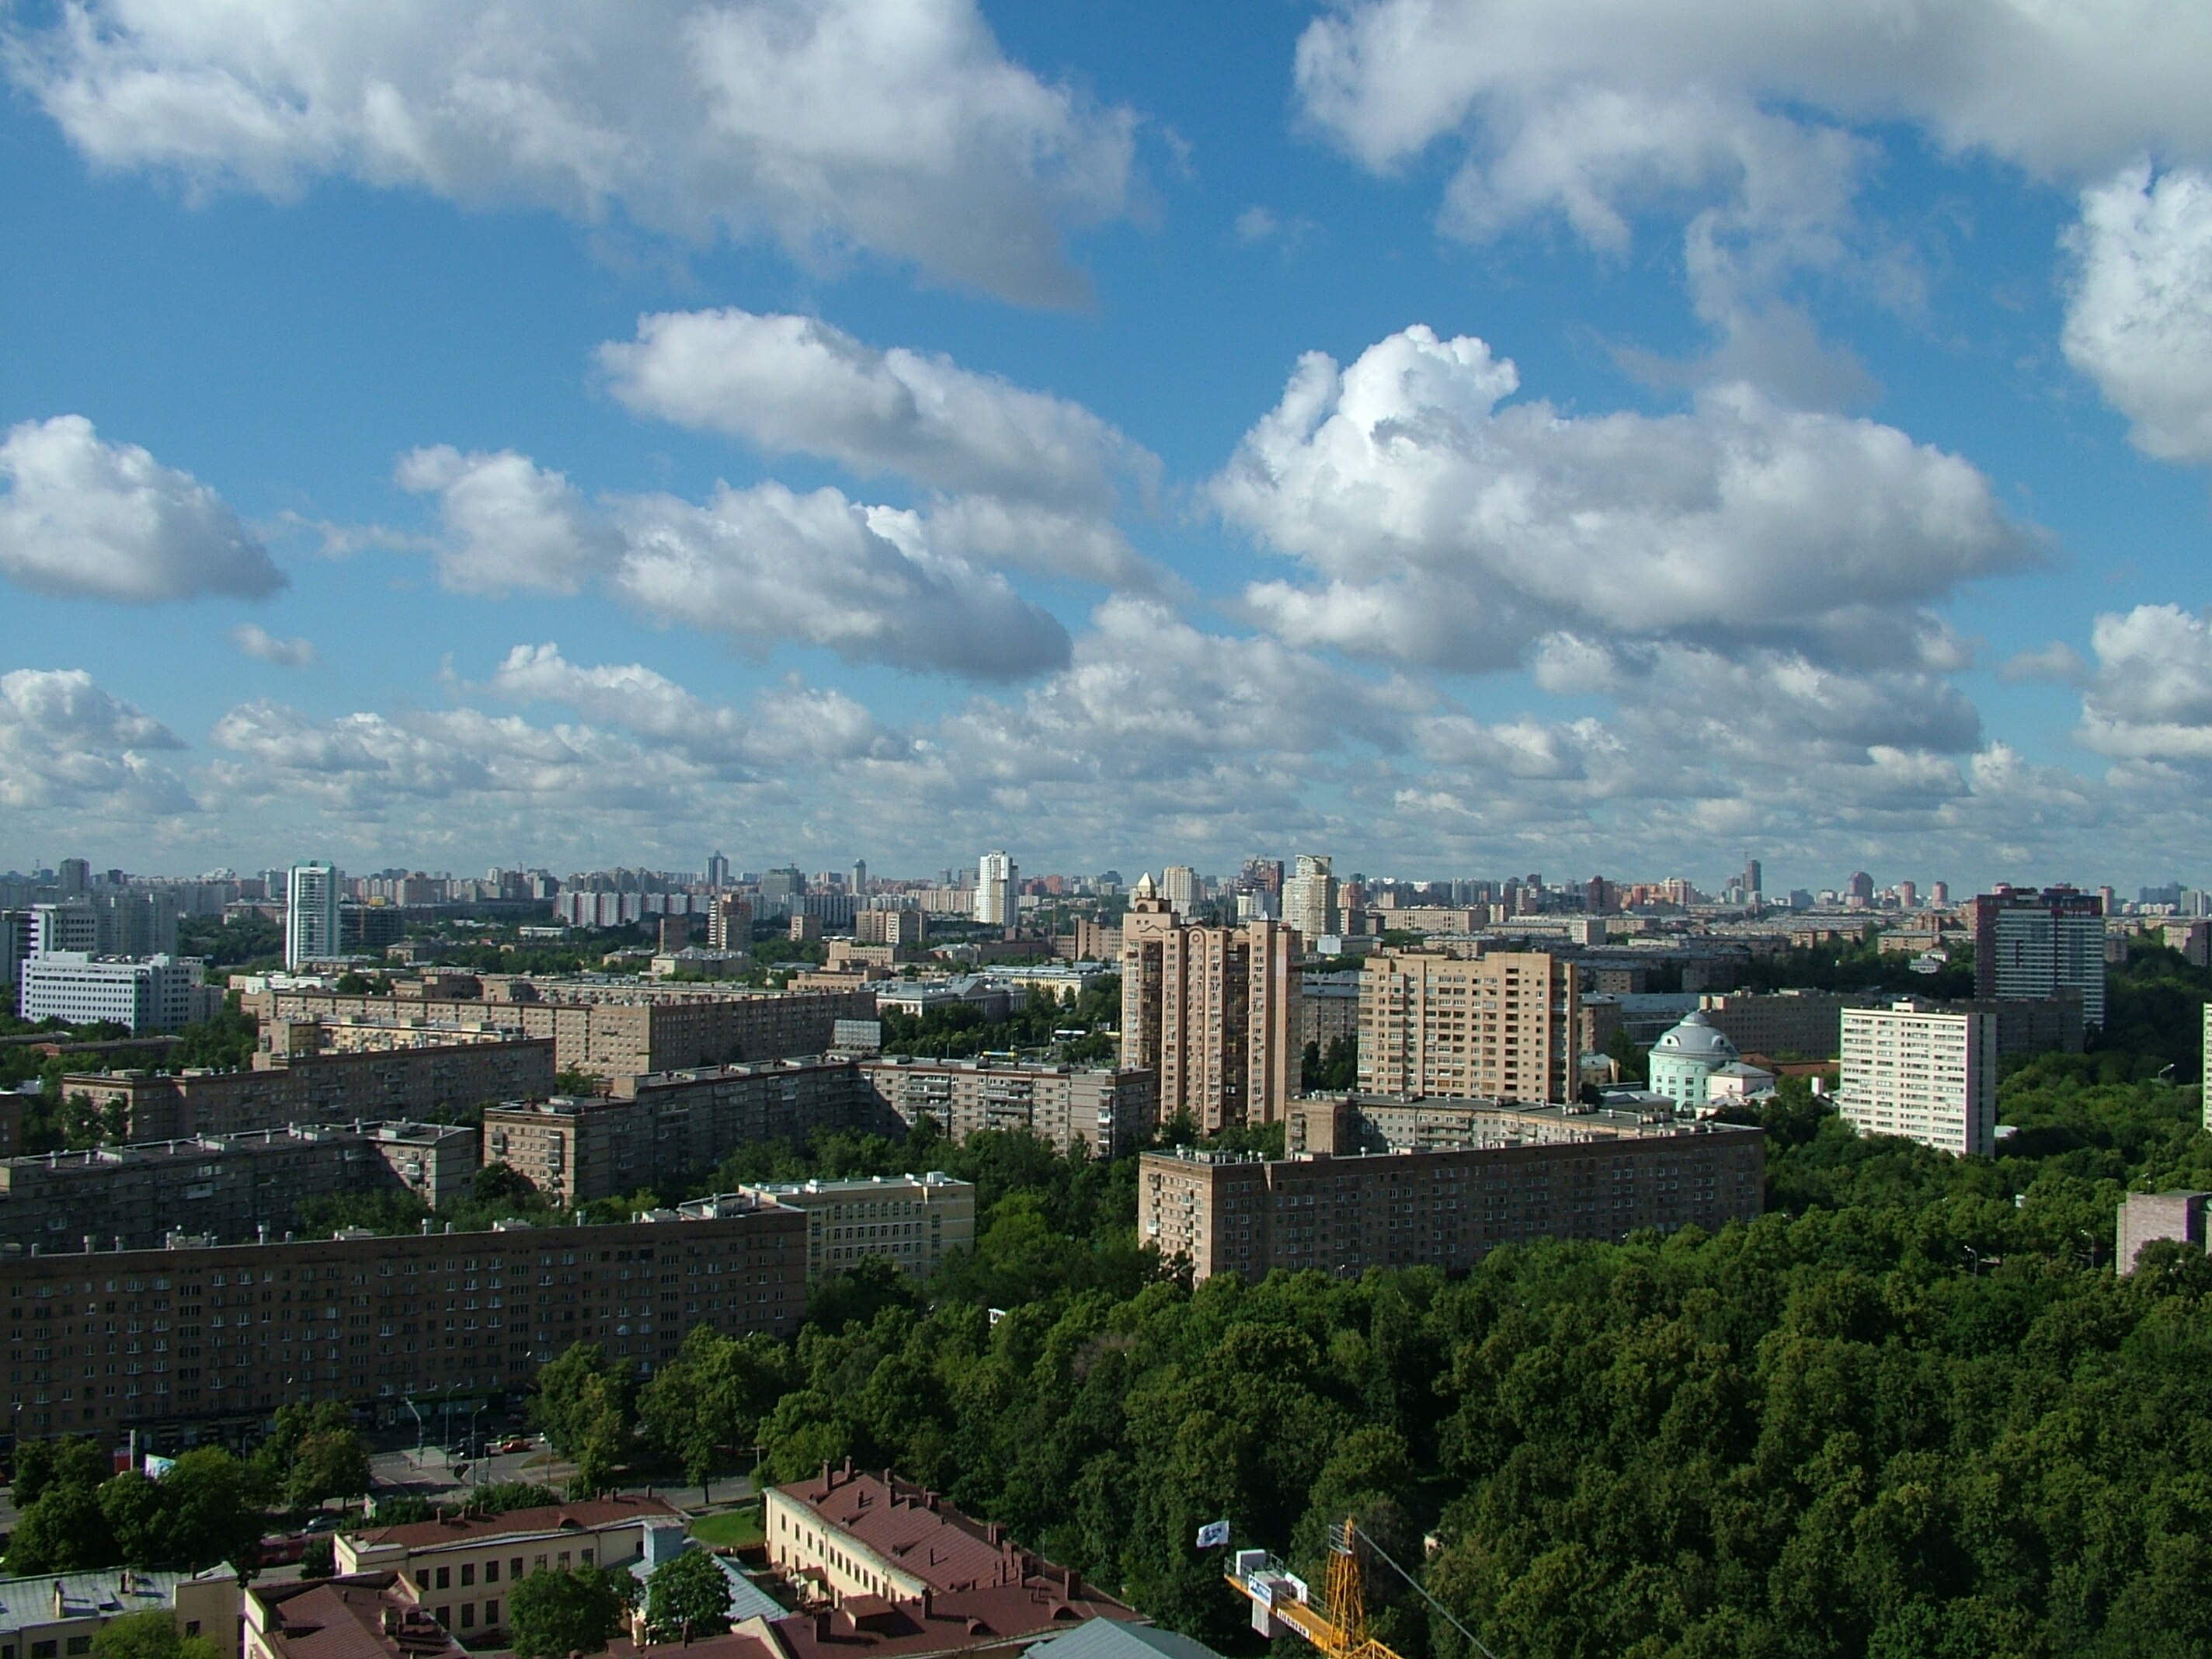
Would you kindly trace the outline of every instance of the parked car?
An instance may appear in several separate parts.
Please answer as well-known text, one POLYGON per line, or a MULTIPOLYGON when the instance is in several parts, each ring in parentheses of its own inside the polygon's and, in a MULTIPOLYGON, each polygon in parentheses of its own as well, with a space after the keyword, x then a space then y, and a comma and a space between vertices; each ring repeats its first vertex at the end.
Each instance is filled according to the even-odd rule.
POLYGON ((511 1454, 528 1451, 533 1449, 536 1441, 530 1436, 517 1436, 510 1437, 499 1443, 498 1449, 501 1454, 511 1454))

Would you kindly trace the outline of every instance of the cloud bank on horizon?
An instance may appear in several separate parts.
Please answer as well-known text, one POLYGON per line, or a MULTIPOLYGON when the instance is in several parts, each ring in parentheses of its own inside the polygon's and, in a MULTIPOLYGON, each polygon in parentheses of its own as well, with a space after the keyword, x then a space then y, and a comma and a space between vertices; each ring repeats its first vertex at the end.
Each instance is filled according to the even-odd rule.
POLYGON ((0 819, 19 862, 73 836, 138 867, 267 862, 304 843, 378 863, 662 861, 941 863, 1006 842, 1032 867, 1229 860, 1312 847, 1399 873, 1717 871, 1749 847, 1795 885, 1867 865, 1934 878, 2212 878, 2212 653, 2201 546, 2212 501, 2212 19, 2160 4, 1703 1, 1339 0, 1217 70, 1169 74, 978 0, 401 5, 337 0, 87 0, 0 24, 33 198, 191 246, 95 323, 64 258, 18 279, 20 385, 0 404, 0 559, 15 648, 0 670, 0 819), (349 358, 354 384, 225 386, 264 438, 205 417, 212 385, 130 364, 246 329, 320 344, 337 287, 362 335, 424 347, 349 358), (511 258, 528 291, 471 270, 511 258))

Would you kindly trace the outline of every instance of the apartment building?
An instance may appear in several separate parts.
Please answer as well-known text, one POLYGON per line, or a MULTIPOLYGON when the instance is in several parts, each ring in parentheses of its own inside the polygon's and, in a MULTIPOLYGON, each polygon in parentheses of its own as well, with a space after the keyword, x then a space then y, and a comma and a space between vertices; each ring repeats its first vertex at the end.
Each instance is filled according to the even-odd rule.
POLYGON ((2106 906, 2100 895, 2061 886, 2036 890, 2000 884, 1993 891, 1972 899, 1978 999, 2045 999, 2069 990, 2080 994, 2084 1023, 2101 1028, 2106 1012, 2106 906))
POLYGON ((1279 1267, 1356 1278, 1369 1267, 1422 1265, 1461 1272, 1500 1245, 1542 1238, 1617 1240, 1635 1231, 1698 1225, 1711 1231, 1763 1212, 1764 1133, 1754 1128, 1705 1122, 1648 1126, 1645 1133, 1542 1144, 1346 1158, 1311 1155, 1276 1161, 1186 1148, 1140 1155, 1139 1196, 1139 1240, 1188 1263, 1196 1279, 1231 1270, 1252 1281, 1279 1267))
POLYGON ((58 1659, 58 1656, 88 1654, 103 1627, 117 1619, 147 1612, 167 1612, 183 1636, 204 1638, 222 1659, 238 1659, 240 1588, 234 1571, 225 1565, 198 1575, 125 1567, 0 1578, 0 1659, 58 1659))
POLYGON ((1899 1136, 1952 1153, 1989 1156, 1994 1153, 1997 1070, 1995 1018, 1986 1013, 1942 1012, 1935 1005, 1905 1000, 1882 1008, 1845 1010, 1842 1015, 1840 1071, 1836 1103, 1842 1116, 1863 1133, 1899 1136))
POLYGON ((1353 1094, 1349 1096, 1310 1097, 1293 1104, 1286 1127, 1287 1152, 1346 1157, 1365 1154, 1469 1149, 1536 1144, 1547 1145, 1647 1136, 1674 1121, 1671 1113, 1662 1115, 1654 1102, 1624 1107, 1591 1106, 1578 1102, 1545 1105, 1484 1100, 1474 1101, 1353 1094))
POLYGON ((927 1115, 957 1142, 981 1129, 1030 1133, 1066 1154, 1081 1148, 1093 1158, 1115 1157, 1149 1140, 1158 1123, 1158 1079, 1150 1070, 1094 1068, 990 1060, 941 1060, 901 1057, 861 1061, 860 1075, 889 1109, 910 1128, 927 1115))
POLYGON ((7 1305, 7 1346, 0 1386, 17 1434, 42 1437, 76 1432, 105 1438, 136 1428, 155 1447, 256 1427, 285 1401, 343 1399, 392 1421, 410 1395, 496 1397, 525 1388, 536 1370, 579 1340, 600 1343, 610 1356, 644 1365, 667 1361, 691 1326, 703 1322, 723 1334, 790 1334, 804 1318, 805 1217, 799 1212, 733 1194, 649 1212, 628 1224, 538 1229, 507 1223, 485 1231, 380 1236, 350 1231, 331 1238, 138 1251, 0 1255, 0 1301, 7 1305))
POLYGON ((1553 1102, 1574 1099, 1580 1084, 1577 974, 1574 963, 1543 952, 1498 952, 1469 960, 1428 952, 1384 952, 1368 959, 1360 978, 1358 1083, 1363 1092, 1429 1097, 1484 1097, 1517 1101, 1553 1102))
POLYGON ((2142 1249, 2150 1243, 2161 1241, 2177 1241, 2201 1252, 2208 1247, 2207 1209, 2212 1195, 2201 1191, 2180 1190, 2161 1193, 2130 1192, 2124 1195, 2117 1220, 2116 1268, 2123 1276, 2135 1271, 2142 1249))
POLYGON ((1356 1041, 1358 1036, 1360 975, 1357 971, 1306 975, 1301 976, 1297 1042, 1301 1050, 1312 1045, 1326 1054, 1332 1043, 1346 1037, 1356 1041))
POLYGON ((210 1243, 235 1243, 293 1229, 303 1201, 338 1194, 382 1189, 410 1191, 432 1207, 467 1194, 477 1165, 477 1134, 465 1127, 404 1123, 303 1127, 37 1155, 0 1161, 0 1246, 27 1250, 160 1249, 173 1234, 210 1243))
POLYGON ((617 1078, 611 1097, 507 1103, 483 1112, 483 1161, 513 1167, 557 1204, 568 1206, 696 1177, 741 1146, 779 1139, 801 1143, 817 1128, 897 1132, 899 1126, 848 1058, 830 1057, 753 1063, 617 1078))
POLYGON ((683 1514, 655 1498, 618 1496, 488 1515, 459 1512, 432 1520, 335 1535, 336 1562, 342 1574, 394 1573, 401 1592, 425 1610, 442 1630, 477 1643, 506 1626, 505 1609, 514 1584, 536 1573, 587 1567, 624 1569, 643 1559, 649 1530, 684 1525, 683 1514))
POLYGON ((1180 920, 1146 874, 1139 879, 1121 928, 1121 1066, 1157 1073, 1160 1119, 1186 1116, 1207 1133, 1234 1125, 1259 1125, 1279 1120, 1292 1097, 1298 1060, 1299 944, 1297 932, 1277 922, 1255 920, 1234 927, 1191 926, 1180 920))
POLYGON ((26 1020, 58 1019, 73 1025, 112 1021, 135 1036, 176 1029, 210 1018, 222 1007, 222 993, 204 984, 200 962, 159 955, 142 958, 96 956, 86 951, 59 951, 30 955, 17 969, 17 1012, 26 1020))
POLYGON ((920 947, 927 942, 927 917, 921 909, 901 908, 868 908, 856 910, 853 918, 854 942, 860 945, 899 947, 920 947))
POLYGON ((804 1212, 807 1218, 807 1279, 849 1269, 865 1257, 883 1256, 917 1279, 929 1276, 951 1249, 972 1250, 975 1238, 975 1186, 938 1170, 923 1175, 772 1184, 740 1188, 756 1198, 804 1212))
MULTIPOLYGON (((616 986, 554 982, 483 976, 481 997, 422 998, 407 1005, 426 1019, 459 1022, 492 1020, 554 1043, 554 1066, 604 1078, 822 1053, 829 1047, 837 1018, 874 1018, 876 1004, 870 991, 751 992, 670 983, 616 986)), ((260 1017, 331 1019, 392 1015, 395 999, 293 988, 264 990, 246 998, 246 1011, 260 1017)))
POLYGON ((249 1069, 223 1072, 76 1073, 64 1078, 64 1095, 86 1095, 97 1108, 121 1107, 128 1118, 128 1139, 143 1143, 210 1134, 229 1135, 295 1124, 409 1120, 465 1109, 489 1100, 541 1098, 553 1092, 555 1046, 542 1038, 338 1053, 257 1053, 249 1069))
MULTIPOLYGON (((1698 1002, 1712 1026, 1727 1036, 1741 1053, 1778 1057, 1796 1054, 1819 1059, 1833 1058, 1839 1051, 1842 1012, 1848 1007, 1881 1007, 1892 999, 1881 993, 1832 994, 1787 988, 1773 994, 1707 993, 1698 1002)), ((2081 1052, 2083 1042, 2083 1018, 2080 992, 2069 987, 2046 997, 1950 1000, 1940 1004, 1945 1012, 1989 1013, 1996 1021, 1997 1051, 2001 1058, 2023 1057, 2050 1051, 2081 1052)))

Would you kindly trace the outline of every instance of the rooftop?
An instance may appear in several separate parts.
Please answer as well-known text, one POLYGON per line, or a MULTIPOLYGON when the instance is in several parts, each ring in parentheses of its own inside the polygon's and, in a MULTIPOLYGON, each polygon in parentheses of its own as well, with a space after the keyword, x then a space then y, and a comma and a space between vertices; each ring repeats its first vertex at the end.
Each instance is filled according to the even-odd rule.
POLYGON ((58 1616, 54 1603, 57 1587, 61 1590, 64 1608, 58 1616, 70 1618, 117 1617, 125 1613, 168 1607, 174 1585, 194 1577, 191 1573, 118 1568, 105 1571, 0 1577, 0 1631, 15 1631, 26 1626, 52 1622, 58 1616))
POLYGON ((383 1571, 320 1580, 257 1585, 249 1593, 264 1611, 261 1623, 263 1641, 281 1659, 462 1659, 462 1650, 425 1609, 412 1604, 397 1587, 398 1574, 383 1571))
POLYGON ((428 1550, 492 1538, 575 1532, 645 1521, 682 1520, 678 1512, 659 1499, 635 1497, 617 1497, 508 1511, 495 1515, 459 1513, 428 1522, 409 1523, 361 1532, 355 1536, 362 1547, 397 1545, 412 1551, 428 1550))

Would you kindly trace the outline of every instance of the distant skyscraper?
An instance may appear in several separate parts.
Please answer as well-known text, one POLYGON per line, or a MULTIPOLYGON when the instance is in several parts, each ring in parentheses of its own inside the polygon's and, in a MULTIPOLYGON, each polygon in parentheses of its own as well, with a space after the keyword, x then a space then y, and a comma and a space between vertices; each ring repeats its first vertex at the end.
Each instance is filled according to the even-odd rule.
POLYGON ((1760 861, 1755 859, 1748 860, 1742 876, 1742 883, 1747 901, 1755 900, 1763 893, 1763 874, 1760 861))
POLYGON ((1319 938, 1336 935, 1340 930, 1338 884, 1332 872, 1332 861, 1328 856, 1300 855, 1296 859, 1292 878, 1284 884, 1281 910, 1283 923, 1298 932, 1303 944, 1310 949, 1319 938))
POLYGON ((91 875, 88 861, 81 858, 70 858, 61 860, 58 873, 58 884, 61 896, 65 898, 83 896, 89 892, 91 875))
POLYGON ((1000 850, 984 854, 980 860, 973 916, 977 922, 997 927, 1012 926, 1018 918, 1017 867, 1009 853, 1000 850))
POLYGON ((1159 890, 1179 918, 1188 919, 1194 914, 1198 902, 1199 882, 1195 868, 1187 866, 1170 866, 1164 868, 1159 890))
POLYGON ((867 890, 868 868, 865 860, 856 860, 853 864, 850 875, 850 890, 856 900, 865 896, 867 890))
POLYGON ((1948 907, 1951 902, 1948 884, 1941 880, 1931 884, 1929 900, 1931 905, 1937 908, 1948 907))
POLYGON ((1869 873, 1862 871, 1852 873, 1844 885, 1844 896, 1848 903, 1863 908, 1871 904, 1875 890, 1873 879, 1869 873))
POLYGON ((333 958, 340 955, 342 874, 332 864, 307 863, 290 866, 286 881, 287 913, 285 939, 285 966, 295 971, 307 963, 333 958))
POLYGON ((712 854, 708 861, 705 873, 707 884, 717 889, 726 888, 731 884, 732 869, 731 861, 718 849, 712 854))
POLYGON ((1899 908, 1909 911, 1918 908, 1918 894, 1917 885, 1912 880, 1899 880, 1895 888, 1899 908))
POLYGON ((2038 891, 2002 884, 1973 900, 1978 999, 2042 1000, 2069 989, 2079 993, 2085 1024, 2102 1027, 2106 1011, 2105 909, 2102 897, 2063 885, 2038 891))

